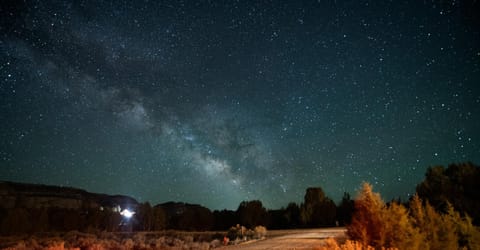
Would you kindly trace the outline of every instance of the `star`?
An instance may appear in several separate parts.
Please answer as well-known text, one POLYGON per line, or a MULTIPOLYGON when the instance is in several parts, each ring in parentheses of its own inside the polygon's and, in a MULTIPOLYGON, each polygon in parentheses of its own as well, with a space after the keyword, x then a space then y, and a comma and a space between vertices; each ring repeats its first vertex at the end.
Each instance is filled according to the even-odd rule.
POLYGON ((478 18, 459 9, 456 14, 438 11, 433 3, 410 4, 391 2, 373 8, 360 1, 348 4, 337 2, 234 2, 227 4, 205 2, 196 4, 176 1, 134 1, 120 5, 112 1, 81 3, 69 0, 59 3, 47 0, 41 3, 17 1, 2 6, 0 66, 0 175, 2 180, 78 187, 92 192, 128 195, 155 204, 174 200, 201 204, 212 209, 236 209, 244 199, 259 199, 267 208, 279 208, 291 201, 300 202, 306 187, 319 186, 335 201, 339 201, 345 192, 354 193, 363 181, 371 182, 386 200, 411 194, 429 166, 464 161, 480 162, 479 146, 480 91, 478 18))

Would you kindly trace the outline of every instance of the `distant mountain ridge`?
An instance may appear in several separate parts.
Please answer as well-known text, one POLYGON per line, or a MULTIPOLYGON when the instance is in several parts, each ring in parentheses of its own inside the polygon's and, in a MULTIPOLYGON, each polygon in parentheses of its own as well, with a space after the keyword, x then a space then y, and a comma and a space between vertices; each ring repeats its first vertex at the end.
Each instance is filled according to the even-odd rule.
POLYGON ((111 195, 87 192, 86 190, 70 187, 63 187, 50 185, 36 184, 21 183, 5 181, 0 181, 0 208, 9 209, 20 207, 23 208, 56 208, 69 209, 98 208, 107 207, 112 208, 116 207, 127 208, 137 207, 139 203, 134 198, 123 195, 111 195))

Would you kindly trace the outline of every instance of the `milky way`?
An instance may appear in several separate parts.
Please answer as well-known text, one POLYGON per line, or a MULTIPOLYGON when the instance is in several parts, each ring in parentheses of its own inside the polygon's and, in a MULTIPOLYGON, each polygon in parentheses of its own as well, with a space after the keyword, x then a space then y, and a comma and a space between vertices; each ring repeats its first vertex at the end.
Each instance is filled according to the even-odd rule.
POLYGON ((0 180, 79 187, 92 192, 130 195, 140 201, 149 201, 154 204, 171 200, 202 204, 213 209, 235 209, 242 200, 260 199, 269 209, 284 206, 290 201, 300 202, 307 186, 320 186, 337 202, 346 191, 354 194, 362 181, 369 181, 387 199, 411 195, 428 166, 468 161, 480 163, 480 20, 478 16, 479 3, 475 1, 379 1, 51 1, 6 2, 1 5, 0 82, 0 180))

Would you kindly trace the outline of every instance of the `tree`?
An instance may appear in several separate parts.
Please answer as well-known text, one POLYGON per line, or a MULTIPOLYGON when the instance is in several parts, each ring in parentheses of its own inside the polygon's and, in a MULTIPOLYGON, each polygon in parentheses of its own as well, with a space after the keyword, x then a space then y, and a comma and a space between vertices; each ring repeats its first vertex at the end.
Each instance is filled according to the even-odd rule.
POLYGON ((238 206, 237 213, 239 217, 241 224, 249 228, 253 228, 253 227, 261 225, 265 226, 268 220, 268 213, 259 200, 255 200, 251 201, 244 201, 238 206))
POLYGON ((98 230, 105 230, 106 228, 106 219, 105 219, 107 212, 99 209, 89 209, 87 210, 86 221, 86 231, 90 232, 94 232, 98 230))
POLYGON ((347 228, 347 233, 351 238, 360 242, 365 246, 371 245, 374 246, 378 246, 383 243, 384 239, 382 230, 384 226, 382 220, 382 213, 385 205, 379 194, 372 191, 372 186, 367 183, 363 183, 362 187, 355 201, 355 210, 352 217, 352 222, 347 228))
POLYGON ((316 187, 314 188, 308 188, 305 195, 304 199, 304 203, 301 209, 301 215, 302 221, 305 225, 310 226, 317 226, 334 225, 336 216, 336 206, 332 200, 328 198, 320 187, 316 187))
POLYGON ((455 232, 455 227, 453 221, 447 216, 439 214, 428 202, 425 204, 427 223, 428 227, 424 230, 427 232, 430 239, 427 238, 427 240, 430 244, 430 249, 456 249, 458 244, 458 238, 455 232))
MULTIPOLYGON (((428 201, 422 202, 418 195, 415 195, 411 200, 409 205, 412 224, 417 230, 417 234, 413 236, 418 240, 418 249, 458 249, 458 235, 456 231, 455 221, 461 219, 453 217, 447 214, 443 215, 439 213, 430 205, 428 201)), ((452 216, 454 213, 452 207, 452 216)))
POLYGON ((354 201, 350 198, 350 194, 346 192, 345 191, 339 206, 337 208, 337 219, 341 226, 342 225, 346 225, 351 223, 351 220, 352 214, 354 210, 354 201))
POLYGON ((213 227, 214 221, 213 215, 209 209, 198 205, 191 205, 186 207, 185 211, 181 214, 178 220, 178 228, 184 230, 199 230, 203 231, 205 230, 209 230, 213 227))
POLYGON ((268 217, 269 219, 268 224, 268 228, 273 229, 284 229, 288 227, 288 224, 287 219, 285 215, 285 209, 283 208, 275 210, 268 210, 268 217))
POLYGON ((286 217, 287 225, 289 225, 289 227, 294 228, 299 226, 301 222, 300 218, 301 212, 300 213, 300 208, 296 203, 292 202, 288 204, 286 210, 285 208, 285 212, 284 216, 286 217))
POLYGON ((122 216, 117 212, 107 210, 104 214, 104 225, 106 225, 106 230, 111 232, 116 231, 118 231, 120 228, 122 220, 122 216))
POLYGON ((415 249, 456 249, 456 236, 451 231, 452 226, 450 222, 445 220, 430 206, 423 207, 421 200, 417 197, 413 197, 410 203, 410 214, 407 210, 401 203, 394 201, 386 205, 383 201, 378 193, 373 192, 370 184, 364 183, 355 202, 355 210, 352 217, 352 222, 347 229, 347 233, 352 239, 360 242, 364 247, 371 246, 378 248, 415 249))
POLYGON ((318 226, 332 226, 336 224, 336 206, 332 199, 327 198, 324 200, 317 206, 313 215, 312 221, 313 225, 318 226))
POLYGON ((427 240, 428 231, 426 223, 427 223, 427 216, 423 205, 421 200, 418 195, 414 195, 411 199, 409 203, 409 214, 411 219, 410 221, 413 227, 417 229, 416 235, 414 235, 415 239, 418 243, 418 249, 429 249, 429 244, 427 240))
POLYGON ((472 217, 474 225, 480 225, 480 192, 478 192, 478 183, 480 183, 480 168, 469 162, 468 163, 454 164, 449 165, 446 169, 442 166, 431 167, 427 170, 424 181, 417 185, 416 191, 422 200, 428 200, 431 205, 437 209, 437 211, 446 212, 447 210, 447 203, 451 203, 455 209, 461 213, 465 213, 472 217))
POLYGON ((161 206, 155 206, 153 209, 153 230, 157 231, 165 229, 167 224, 167 218, 166 214, 164 210, 161 206))
POLYGON ((473 226, 471 218, 467 215, 463 217, 456 211, 449 202, 447 205, 447 212, 444 216, 453 224, 453 228, 458 239, 458 245, 460 248, 475 249, 480 249, 480 234, 479 229, 473 226))
POLYGON ((215 210, 213 213, 214 218, 215 222, 214 227, 215 230, 226 230, 230 228, 231 226, 236 224, 240 222, 237 215, 235 211, 227 210, 220 210, 222 211, 215 210))
POLYGON ((420 239, 415 237, 418 233, 418 229, 414 228, 407 210, 401 203, 393 202, 388 205, 388 207, 384 208, 381 214, 382 216, 382 221, 383 225, 382 229, 381 238, 379 245, 389 248, 406 249, 419 249, 420 239))
POLYGON ((433 167, 428 167, 425 177, 426 176, 425 180, 417 186, 417 192, 420 197, 427 200, 436 207, 441 209, 441 208, 445 207, 446 203, 451 192, 451 184, 449 179, 445 174, 445 168, 442 166, 437 166, 433 167))
POLYGON ((147 202, 138 205, 136 214, 134 215, 137 219, 137 224, 138 224, 136 228, 138 230, 144 231, 148 231, 152 230, 154 221, 154 213, 152 208, 149 202, 147 202))

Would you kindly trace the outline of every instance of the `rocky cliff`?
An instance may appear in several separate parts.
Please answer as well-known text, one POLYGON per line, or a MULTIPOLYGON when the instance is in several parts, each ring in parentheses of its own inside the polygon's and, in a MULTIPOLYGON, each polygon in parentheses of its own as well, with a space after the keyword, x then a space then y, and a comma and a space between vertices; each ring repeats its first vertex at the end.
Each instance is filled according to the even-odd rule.
POLYGON ((71 209, 94 208, 108 207, 113 208, 118 206, 122 208, 129 207, 137 207, 138 203, 135 199, 127 196, 119 195, 111 195, 91 193, 84 190, 75 188, 33 184, 18 183, 10 182, 0 181, 0 208, 8 209, 15 208, 56 208, 71 209))

